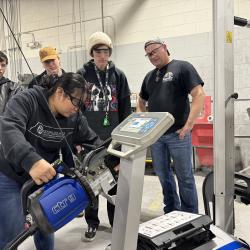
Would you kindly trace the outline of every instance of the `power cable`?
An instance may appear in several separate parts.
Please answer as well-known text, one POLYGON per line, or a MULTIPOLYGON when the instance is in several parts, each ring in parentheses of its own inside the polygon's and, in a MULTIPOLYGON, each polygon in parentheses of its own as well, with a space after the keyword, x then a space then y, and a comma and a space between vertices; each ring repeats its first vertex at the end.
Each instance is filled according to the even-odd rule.
POLYGON ((5 16, 3 11, 1 7, 0 6, 0 10, 5 21, 12 35, 14 40, 18 47, 18 48, 22 55, 26 63, 26 64, 28 67, 33 77, 33 79, 34 77, 35 79, 34 74, 31 69, 29 64, 20 46, 11 28, 6 17, 5 16))
MULTIPOLYGON (((1 7, 0 6, 0 10, 7 25, 18 47, 31 73, 37 84, 38 85, 37 79, 35 78, 30 66, 23 52, 21 47, 18 42, 10 26, 6 17, 5 16, 3 11, 1 7)), ((63 132, 62 129, 59 124, 55 116, 51 110, 50 111, 50 107, 49 109, 51 114, 53 118, 63 137, 63 139, 65 142, 72 155, 74 161, 78 163, 76 164, 81 164, 80 160, 75 156, 67 140, 66 136, 67 135, 63 136, 63 132)), ((48 106, 49 107, 48 101, 47 100, 43 93, 42 95, 43 99, 44 99, 48 106)), ((76 118, 76 122, 77 122, 79 115, 79 110, 76 118)))

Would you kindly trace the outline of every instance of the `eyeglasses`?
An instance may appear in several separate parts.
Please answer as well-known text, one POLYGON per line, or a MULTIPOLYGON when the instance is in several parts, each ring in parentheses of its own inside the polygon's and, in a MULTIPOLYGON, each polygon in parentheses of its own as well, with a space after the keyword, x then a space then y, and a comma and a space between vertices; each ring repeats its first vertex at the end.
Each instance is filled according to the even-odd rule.
POLYGON ((81 109, 82 112, 85 111, 85 107, 84 103, 82 99, 79 99, 73 96, 68 93, 66 93, 69 97, 72 104, 74 106, 80 109, 81 109))
POLYGON ((102 48, 98 49, 93 49, 97 54, 101 54, 103 52, 105 54, 109 54, 110 53, 110 49, 106 48, 100 49, 102 48))
POLYGON ((146 54, 145 53, 145 57, 151 57, 157 53, 157 51, 164 45, 160 45, 160 46, 154 49, 150 52, 146 54))

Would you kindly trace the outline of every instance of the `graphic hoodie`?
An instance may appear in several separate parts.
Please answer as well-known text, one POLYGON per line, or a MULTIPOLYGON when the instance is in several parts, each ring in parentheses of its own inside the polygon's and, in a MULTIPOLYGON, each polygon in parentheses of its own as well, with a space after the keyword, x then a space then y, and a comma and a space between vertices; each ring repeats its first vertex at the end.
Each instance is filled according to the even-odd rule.
MULTIPOLYGON (((113 129, 129 115, 131 114, 131 110, 130 91, 126 77, 124 73, 119 69, 110 61, 109 64, 108 79, 108 83, 106 87, 105 83, 106 73, 105 71, 99 71, 101 81, 104 86, 102 88, 98 80, 94 65, 94 61, 93 59, 82 66, 84 67, 80 69, 76 72, 80 74, 85 78, 87 84, 87 97, 85 103, 86 110, 84 114, 87 119, 90 126, 102 140, 105 140, 111 136, 113 129), (103 125, 106 112, 108 113, 108 119, 111 125, 107 126, 103 125), (103 91, 107 92, 104 95, 103 91)), ((108 166, 112 168, 119 164, 119 158, 109 154, 106 160, 108 166)))
MULTIPOLYGON (((120 69, 116 68, 114 64, 110 60, 109 65, 108 83, 107 86, 104 86, 106 93, 106 98, 104 95, 96 74, 94 66, 93 60, 90 61, 82 66, 84 67, 76 72, 83 76, 87 82, 87 97, 85 103, 86 110, 84 114, 86 117, 91 128, 99 135, 102 140, 109 138, 113 129, 129 115, 131 114, 130 92, 127 80, 125 75, 120 69), (105 116, 107 110, 108 114, 108 117, 110 124, 109 126, 104 126, 103 123, 105 116), (107 99, 105 105, 101 105, 103 102, 100 101, 103 99, 107 99)), ((99 71, 101 79, 102 84, 105 85, 106 72, 102 71, 99 71)))
POLYGON ((34 86, 34 88, 23 91, 13 97, 7 104, 4 114, 0 121, 0 171, 10 178, 21 184, 31 177, 28 174, 28 173, 33 164, 42 158, 51 163, 57 159, 59 155, 59 148, 67 148, 66 139, 71 147, 76 144, 86 143, 96 145, 101 144, 101 140, 90 128, 85 117, 80 112, 68 118, 59 115, 55 117, 60 127, 59 128, 48 106, 48 91, 39 86, 34 86))

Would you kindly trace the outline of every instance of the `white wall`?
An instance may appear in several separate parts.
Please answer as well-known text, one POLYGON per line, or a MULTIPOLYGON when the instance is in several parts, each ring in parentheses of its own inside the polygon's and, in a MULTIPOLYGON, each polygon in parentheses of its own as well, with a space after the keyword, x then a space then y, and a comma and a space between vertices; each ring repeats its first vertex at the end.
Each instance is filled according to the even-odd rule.
MULTIPOLYGON (((212 0, 104 0, 104 29, 111 37, 115 46, 112 58, 118 67, 124 71, 128 78, 131 90, 138 93, 144 76, 153 67, 144 56, 143 44, 146 40, 157 37, 166 39, 171 54, 174 58, 188 60, 194 65, 204 80, 206 93, 212 96, 213 92, 213 82, 212 17, 212 0)), ((37 41, 43 46, 55 46, 61 54, 62 67, 68 71, 74 71, 89 59, 86 46, 87 38, 91 33, 102 29, 101 14, 101 0, 21 0, 20 5, 20 20, 22 47, 34 73, 40 73, 42 69, 38 56, 39 49, 28 48, 26 44, 32 41, 32 33, 37 41)), ((235 26, 234 38, 235 54, 235 89, 239 94, 239 98, 250 98, 250 29, 235 26)), ((250 135, 249 131, 250 119, 246 111, 250 106, 250 102, 243 102, 235 104, 235 112, 236 134, 245 135, 250 135)), ((250 19, 250 0, 235 0, 235 15, 250 19)), ((249 139, 236 141, 241 145, 245 165, 250 165, 249 139)), ((27 66, 23 63, 23 73, 29 73, 27 66)), ((0 35, 0 46, 4 44, 5 37, 0 35)))

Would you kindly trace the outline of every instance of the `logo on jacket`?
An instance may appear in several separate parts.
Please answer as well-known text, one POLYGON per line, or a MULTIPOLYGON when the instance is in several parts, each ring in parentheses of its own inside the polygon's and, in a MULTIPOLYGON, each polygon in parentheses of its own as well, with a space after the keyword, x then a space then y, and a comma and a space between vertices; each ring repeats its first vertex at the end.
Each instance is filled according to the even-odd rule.
POLYGON ((171 72, 167 72, 163 77, 162 83, 163 82, 168 82, 173 80, 174 74, 171 72))
POLYGON ((36 137, 38 137, 43 140, 47 141, 60 142, 66 137, 73 133, 73 129, 75 128, 63 128, 59 129, 58 127, 54 127, 48 126, 45 125, 40 122, 38 122, 32 127, 30 127, 28 131, 36 137))
POLYGON ((41 126, 38 126, 37 131, 38 134, 42 134, 43 130, 43 126, 39 125, 41 126))

